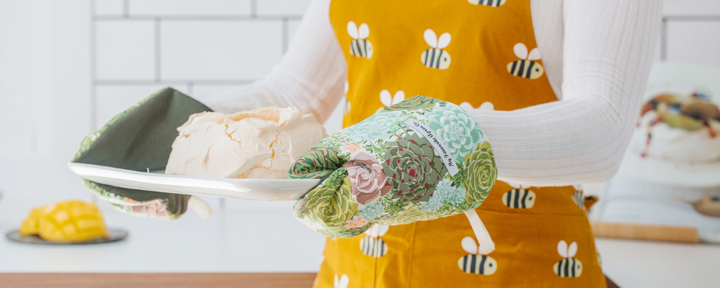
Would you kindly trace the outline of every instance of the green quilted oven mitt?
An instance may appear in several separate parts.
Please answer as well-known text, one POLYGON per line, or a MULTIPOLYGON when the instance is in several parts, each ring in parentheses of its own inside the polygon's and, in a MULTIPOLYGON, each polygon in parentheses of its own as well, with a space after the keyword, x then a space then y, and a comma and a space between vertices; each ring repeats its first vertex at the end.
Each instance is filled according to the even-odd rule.
MULTIPOLYGON (((212 110, 194 99, 171 88, 164 88, 152 94, 113 118, 97 131, 91 133, 81 141, 79 149, 70 162, 99 165, 144 172, 148 170, 164 170, 170 154, 172 144, 177 136, 177 128, 187 121, 188 117, 193 114, 212 110)), ((123 212, 137 216, 170 219, 176 219, 186 212, 188 206, 203 200, 192 196, 151 191, 129 189, 102 184, 83 179, 84 186, 115 208, 123 212)))
POLYGON ((317 231, 331 237, 348 238, 362 234, 373 224, 398 225, 456 215, 479 207, 488 195, 497 178, 497 171, 491 147, 480 127, 464 109, 454 104, 423 96, 417 96, 384 109, 355 125, 346 128, 321 141, 292 165, 289 172, 291 179, 322 179, 321 183, 297 201, 294 207, 294 216, 317 231))

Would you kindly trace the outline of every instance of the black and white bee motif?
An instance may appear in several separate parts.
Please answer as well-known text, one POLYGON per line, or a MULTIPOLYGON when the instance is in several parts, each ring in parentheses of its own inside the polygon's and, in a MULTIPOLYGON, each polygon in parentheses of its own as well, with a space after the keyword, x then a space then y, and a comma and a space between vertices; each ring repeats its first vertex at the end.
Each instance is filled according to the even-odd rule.
POLYGON ((582 264, 578 259, 572 258, 576 255, 578 248, 576 242, 572 242, 568 248, 566 241, 562 240, 558 243, 557 249, 558 253, 564 258, 558 262, 554 264, 553 269, 555 274, 561 277, 580 277, 582 273, 582 264))
POLYGON ((365 232, 368 236, 361 239, 360 244, 360 248, 362 253, 366 255, 371 257, 378 258, 384 256, 388 251, 388 247, 386 243, 380 237, 384 235, 389 230, 389 226, 376 224, 369 229, 365 232))
POLYGON ((514 46, 513 50, 516 56, 521 59, 508 64, 507 68, 510 74, 523 78, 532 79, 536 79, 542 76, 544 72, 543 66, 539 63, 535 61, 540 59, 540 53, 538 48, 534 48, 528 53, 527 47, 522 43, 518 43, 514 46))
POLYGON ((448 52, 442 49, 449 45, 451 40, 451 35, 448 33, 444 33, 438 38, 435 32, 428 28, 424 33, 424 38, 427 44, 433 48, 425 50, 421 55, 421 62, 427 67, 443 70, 448 68, 451 62, 451 58, 448 52))
POLYGON ((347 288, 349 285, 349 280, 348 276, 344 274, 340 276, 339 277, 336 273, 334 279, 334 288, 347 288))
POLYGON ((514 209, 528 209, 533 207, 537 197, 535 193, 528 189, 523 189, 523 186, 519 184, 508 183, 511 187, 515 188, 503 194, 502 199, 503 204, 508 207, 514 209))
POLYGON ((476 5, 481 5, 493 7, 497 7, 502 5, 507 1, 505 0, 468 0, 469 3, 476 5))
POLYGON ((485 255, 478 255, 479 247, 472 237, 467 236, 462 239, 461 244, 464 250, 469 254, 460 258, 458 261, 458 265, 460 269, 467 273, 486 275, 491 275, 495 273, 497 269, 497 264, 496 260, 489 256, 485 255))
POLYGON ((351 41, 350 50, 350 54, 359 57, 370 59, 373 54, 373 47, 372 43, 365 38, 368 38, 370 33, 369 27, 367 24, 363 23, 358 27, 354 21, 349 21, 347 26, 347 30, 349 34, 354 40, 351 41))
POLYGON ((382 107, 378 108, 376 112, 380 111, 381 110, 386 107, 389 107, 393 105, 403 101, 405 99, 405 95, 404 91, 400 90, 395 92, 394 96, 387 90, 382 90, 380 93, 380 100, 384 107, 382 107))
POLYGON ((584 209, 584 201, 583 190, 581 185, 573 185, 576 191, 572 195, 573 200, 577 206, 581 209, 584 209))

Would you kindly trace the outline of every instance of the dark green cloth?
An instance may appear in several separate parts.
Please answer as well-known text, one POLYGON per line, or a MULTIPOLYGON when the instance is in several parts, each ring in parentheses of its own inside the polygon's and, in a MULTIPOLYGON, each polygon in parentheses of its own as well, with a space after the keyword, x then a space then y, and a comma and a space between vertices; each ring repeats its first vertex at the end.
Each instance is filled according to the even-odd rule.
MULTIPOLYGON (((97 135, 96 139, 82 141, 80 151, 71 162, 106 166, 137 171, 158 170, 164 170, 170 155, 173 141, 178 135, 177 127, 185 123, 192 114, 213 110, 196 100, 172 88, 165 88, 155 93, 114 118, 98 131, 91 135, 97 135)), ((110 193, 121 197, 113 197, 118 198, 126 197, 139 202, 145 202, 160 199, 166 204, 169 212, 174 215, 181 215, 186 211, 189 195, 183 195, 131 189, 110 186, 97 183, 86 186, 106 199, 110 193)))

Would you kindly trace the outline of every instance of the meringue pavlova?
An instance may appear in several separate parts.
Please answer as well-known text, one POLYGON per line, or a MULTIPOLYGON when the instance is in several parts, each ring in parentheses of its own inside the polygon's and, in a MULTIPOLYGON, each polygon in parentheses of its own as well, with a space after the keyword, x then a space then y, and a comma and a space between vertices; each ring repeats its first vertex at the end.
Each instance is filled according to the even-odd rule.
POLYGON ((720 161, 720 110, 717 105, 709 100, 709 94, 705 92, 695 92, 689 95, 659 94, 645 103, 641 112, 641 117, 630 145, 631 150, 643 157, 649 157, 672 162, 691 163, 714 163, 720 161))
POLYGON ((296 108, 285 108, 269 107, 228 115, 217 112, 205 112, 191 115, 186 123, 178 128, 179 136, 175 139, 165 172, 166 174, 232 178, 288 179, 288 170, 293 162, 321 140, 327 137, 324 127, 318 123, 312 114, 303 114, 296 108))

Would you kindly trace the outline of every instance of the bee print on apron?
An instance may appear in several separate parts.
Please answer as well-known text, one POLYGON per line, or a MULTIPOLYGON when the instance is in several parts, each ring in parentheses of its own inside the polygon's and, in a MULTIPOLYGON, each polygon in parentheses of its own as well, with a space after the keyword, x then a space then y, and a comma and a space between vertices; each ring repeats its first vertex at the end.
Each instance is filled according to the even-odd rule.
POLYGON ((523 186, 519 184, 508 183, 513 189, 503 194, 502 199, 503 204, 508 207, 512 209, 529 209, 533 207, 537 197, 535 193, 528 189, 523 189, 523 186))
POLYGON ((353 38, 350 47, 350 54, 359 57, 370 59, 373 54, 373 47, 372 43, 365 38, 368 38, 370 33, 369 27, 367 24, 363 23, 358 27, 354 21, 349 21, 347 27, 348 34, 353 38))
POLYGON ((536 79, 542 76, 544 72, 544 69, 541 64, 534 60, 540 60, 540 53, 538 48, 534 48, 528 53, 527 47, 522 43, 518 43, 514 46, 513 50, 515 54, 520 60, 515 61, 508 64, 507 67, 509 73, 515 76, 528 79, 536 79))
POLYGON ((428 28, 424 33, 424 38, 427 44, 433 48, 425 50, 421 55, 421 60, 424 65, 429 68, 433 68, 443 70, 448 68, 451 62, 451 58, 448 52, 444 50, 450 43, 451 39, 451 35, 448 33, 444 33, 438 38, 435 32, 428 28))
POLYGON ((468 0, 469 3, 476 5, 482 5, 492 7, 498 7, 502 5, 507 1, 505 0, 468 0))
POLYGON ((582 264, 578 259, 572 258, 576 255, 578 248, 576 242, 573 242, 568 246, 566 241, 562 240, 558 243, 557 249, 558 253, 564 258, 556 263, 555 263, 553 267, 554 273, 560 277, 571 277, 575 278, 580 276, 582 273, 582 264))
POLYGON ((458 265, 460 269, 466 273, 471 274, 491 275, 495 273, 497 269, 497 261, 490 256, 478 254, 479 246, 472 237, 467 236, 462 239, 461 245, 465 251, 470 254, 461 257, 458 261, 458 265))
POLYGON ((583 190, 581 185, 573 185, 576 191, 572 194, 572 198, 575 203, 580 209, 584 209, 584 199, 583 190))
POLYGON ((384 235, 389 230, 389 226, 376 224, 369 229, 365 232, 367 236, 361 239, 360 244, 360 248, 362 253, 366 255, 371 257, 378 258, 384 256, 388 251, 388 247, 386 243, 380 237, 384 235))
POLYGON ((344 274, 340 276, 339 277, 336 273, 334 279, 334 288, 347 288, 349 284, 349 280, 348 276, 344 274))
POLYGON ((384 107, 382 107, 378 108, 376 112, 381 110, 386 107, 389 107, 393 105, 403 101, 405 99, 405 95, 404 91, 400 90, 396 92, 395 92, 394 96, 387 90, 382 90, 380 93, 380 100, 384 107))

